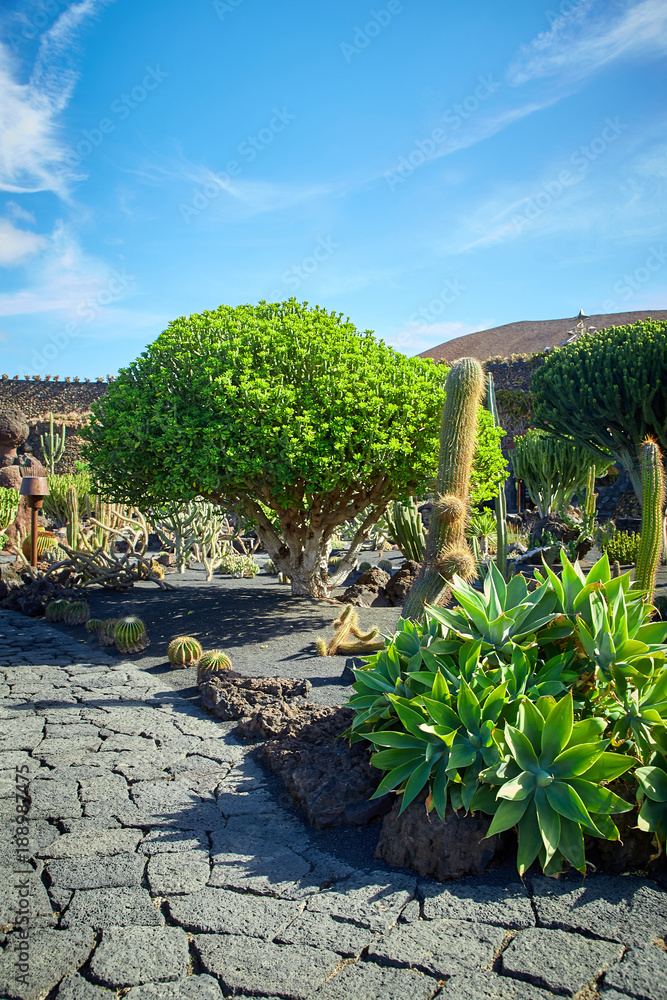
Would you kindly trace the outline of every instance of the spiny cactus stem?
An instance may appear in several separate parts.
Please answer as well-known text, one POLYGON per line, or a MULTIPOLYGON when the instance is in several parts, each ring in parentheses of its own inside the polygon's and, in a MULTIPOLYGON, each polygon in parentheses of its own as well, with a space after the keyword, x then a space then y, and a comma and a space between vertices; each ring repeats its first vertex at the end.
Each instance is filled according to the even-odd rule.
POLYGON ((647 599, 651 602, 654 593, 657 569, 662 549, 663 527, 663 514, 665 494, 665 478, 662 453, 656 440, 648 436, 643 442, 640 453, 640 462, 643 504, 640 543, 636 567, 635 579, 641 588, 647 592, 647 599))

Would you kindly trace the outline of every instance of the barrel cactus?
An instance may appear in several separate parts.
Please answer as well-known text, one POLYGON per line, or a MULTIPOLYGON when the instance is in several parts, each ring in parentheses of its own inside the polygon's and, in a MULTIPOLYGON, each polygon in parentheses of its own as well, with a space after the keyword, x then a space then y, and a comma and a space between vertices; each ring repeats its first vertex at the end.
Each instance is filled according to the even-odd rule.
POLYGON ((45 617, 47 622, 59 622, 63 621, 70 606, 70 602, 66 600, 57 600, 49 603, 46 608, 45 617))
MULTIPOLYGON (((41 529, 39 529, 37 535, 37 555, 38 559, 42 559, 47 552, 57 547, 59 543, 56 535, 52 532, 41 529)), ((23 555, 29 560, 31 556, 32 537, 29 533, 23 541, 22 546, 23 555)))
POLYGON ((215 673, 233 669, 231 659, 220 649, 214 649, 203 654, 199 662, 197 677, 197 683, 201 684, 206 674, 215 673))
POLYGON ((85 628, 86 632, 91 633, 97 633, 102 627, 104 623, 103 619, 93 618, 89 618, 85 623, 85 628))
POLYGON ((391 561, 386 559, 383 559, 378 562, 378 568, 390 574, 391 575, 393 571, 393 567, 391 561))
POLYGON ((186 667, 198 664, 203 654, 203 650, 201 645, 198 640, 190 636, 180 636, 173 639, 170 643, 168 649, 168 658, 170 663, 174 666, 186 667))
POLYGON ((65 612, 64 619, 65 624, 70 625, 77 625, 86 623, 90 616, 90 609, 88 603, 84 601, 71 602, 65 612))
POLYGON ((358 567, 360 572, 363 573, 369 571, 372 567, 370 562, 366 561, 360 563, 359 567, 358 567))
POLYGON ((111 618, 103 621, 101 627, 98 632, 98 639, 100 646, 106 647, 115 646, 115 627, 118 621, 116 618, 111 618))
POLYGON ((115 643, 120 652, 125 655, 141 652, 150 644, 144 623, 138 616, 127 616, 117 621, 114 630, 114 637, 115 643))

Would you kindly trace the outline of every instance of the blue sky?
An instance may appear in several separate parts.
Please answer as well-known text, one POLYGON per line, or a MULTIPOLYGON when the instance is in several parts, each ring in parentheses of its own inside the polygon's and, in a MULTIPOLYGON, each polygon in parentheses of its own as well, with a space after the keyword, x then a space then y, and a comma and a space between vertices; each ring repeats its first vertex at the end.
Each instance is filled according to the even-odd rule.
POLYGON ((6 0, 0 20, 0 373, 101 377, 132 361, 175 317, 229 304, 296 298, 341 312, 409 355, 462 334, 516 320, 667 307, 667 113, 666 102, 667 6, 663 0, 481 0, 446 4, 439 0, 339 0, 332 2, 253 0, 6 0))

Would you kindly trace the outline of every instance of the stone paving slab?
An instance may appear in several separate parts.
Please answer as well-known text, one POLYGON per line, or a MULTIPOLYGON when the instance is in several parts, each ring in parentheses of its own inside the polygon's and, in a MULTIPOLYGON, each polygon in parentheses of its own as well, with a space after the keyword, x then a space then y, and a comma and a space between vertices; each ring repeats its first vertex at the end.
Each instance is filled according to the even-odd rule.
POLYGON ((408 872, 361 870, 323 851, 297 814, 277 802, 250 745, 236 741, 233 724, 217 722, 133 664, 96 658, 50 626, 0 611, 0 678, 0 877, 5 885, 21 867, 30 885, 30 970, 27 982, 16 980, 15 962, 22 939, 15 896, 0 893, 0 1000, 114 1000, 121 989, 125 1000, 418 1000, 538 1000, 590 988, 585 1000, 666 1000, 666 955, 653 942, 667 933, 667 894, 649 879, 596 876, 585 880, 527 878, 525 887, 508 870, 446 884, 416 878, 408 872), (27 767, 30 801, 26 854, 17 857, 14 792, 15 767, 27 767))

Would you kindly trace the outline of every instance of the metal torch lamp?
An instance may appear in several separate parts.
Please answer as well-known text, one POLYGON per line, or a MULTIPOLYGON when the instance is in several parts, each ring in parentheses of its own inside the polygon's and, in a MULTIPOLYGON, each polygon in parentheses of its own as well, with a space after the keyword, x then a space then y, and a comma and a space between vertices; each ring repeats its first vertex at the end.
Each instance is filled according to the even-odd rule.
POLYGON ((42 506, 44 497, 50 494, 47 478, 41 477, 24 477, 21 482, 20 495, 25 496, 31 512, 31 556, 30 561, 33 568, 37 566, 38 513, 42 506))

